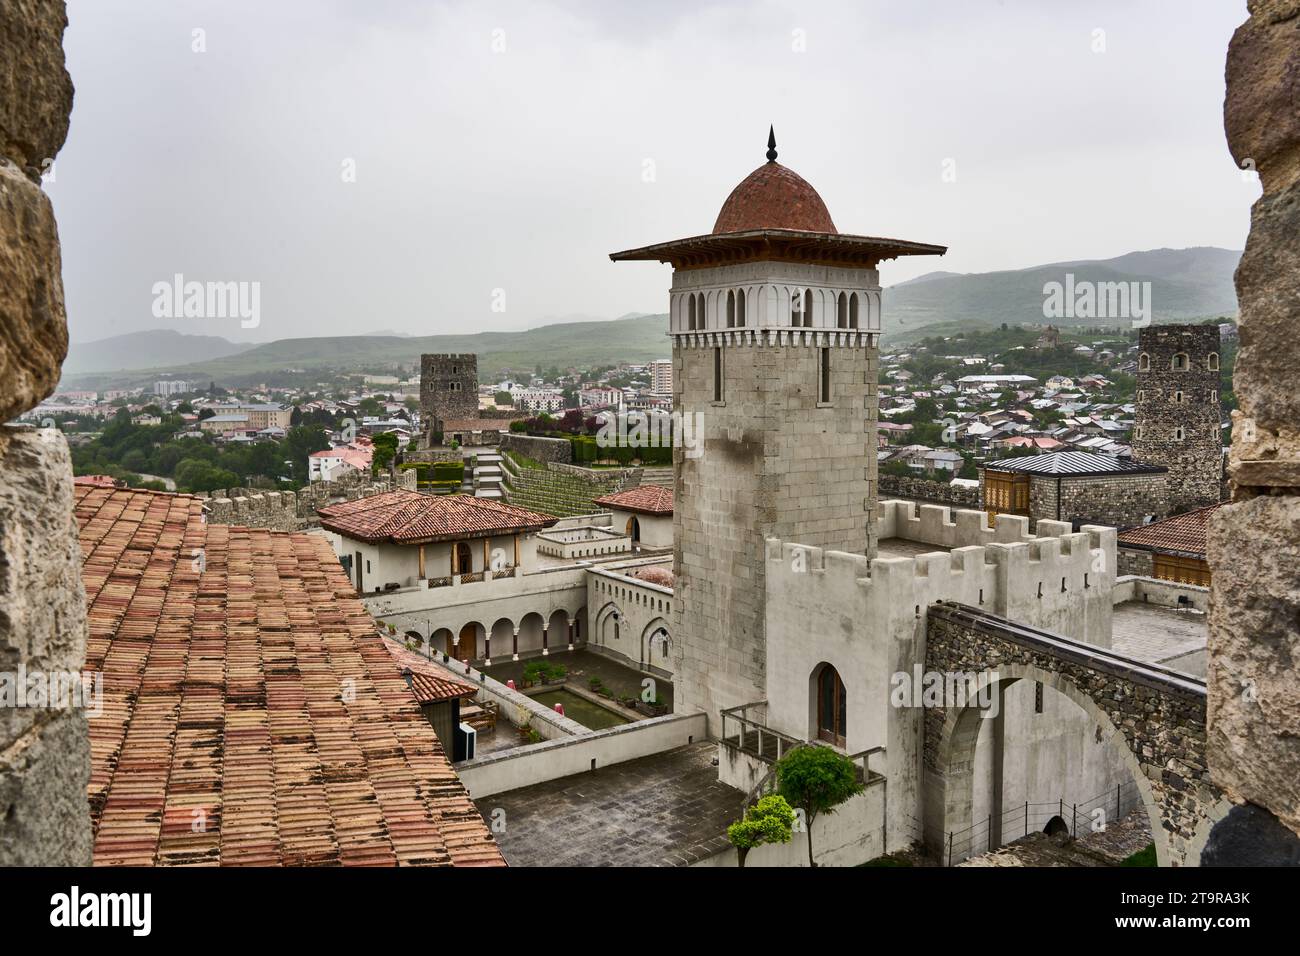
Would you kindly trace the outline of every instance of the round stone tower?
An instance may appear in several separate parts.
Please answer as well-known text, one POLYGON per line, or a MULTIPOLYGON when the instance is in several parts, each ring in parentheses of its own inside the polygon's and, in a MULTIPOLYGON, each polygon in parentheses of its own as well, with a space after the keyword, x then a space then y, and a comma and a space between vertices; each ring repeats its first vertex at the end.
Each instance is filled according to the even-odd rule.
POLYGON ((1223 467, 1222 413, 1219 399, 1220 377, 1220 336, 1217 324, 1200 325, 1155 325, 1140 329, 1135 426, 1131 444, 1134 459, 1167 467, 1170 513, 1179 513, 1219 502, 1223 467))
POLYGON ((680 712, 706 710, 715 734, 720 709, 762 700, 766 694, 765 539, 769 537, 871 556, 875 553, 877 379, 882 306, 877 263, 897 256, 943 254, 946 247, 839 233, 815 188, 777 161, 774 137, 769 135, 768 162, 751 173, 726 199, 712 233, 611 254, 613 261, 655 260, 673 265, 669 325, 673 362, 673 409, 690 444, 675 447, 674 566, 677 594, 672 649, 675 707, 680 712))

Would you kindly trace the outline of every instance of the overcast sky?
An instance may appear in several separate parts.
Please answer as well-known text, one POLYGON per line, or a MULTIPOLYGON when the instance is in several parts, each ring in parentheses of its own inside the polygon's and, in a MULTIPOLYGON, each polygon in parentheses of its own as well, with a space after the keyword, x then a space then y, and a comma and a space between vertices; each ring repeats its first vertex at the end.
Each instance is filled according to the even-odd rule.
POLYGON ((708 232, 728 191, 763 160, 768 124, 775 123, 781 160, 818 188, 840 231, 947 244, 949 255, 881 264, 884 286, 934 269, 980 272, 1163 247, 1242 246, 1258 185, 1244 181, 1227 152, 1222 124, 1224 59, 1231 32, 1246 17, 1245 0, 1131 0, 1066 4, 1036 0, 777 2, 538 0, 516 3, 385 0, 69 0, 68 65, 77 89, 70 136, 47 186, 59 217, 70 329, 75 342, 162 326, 245 341, 394 331, 412 334, 520 329, 562 319, 666 310, 669 266, 608 262, 610 251, 708 232), (178 273, 187 280, 260 282, 261 323, 245 330, 236 318, 155 318, 153 285, 178 273))

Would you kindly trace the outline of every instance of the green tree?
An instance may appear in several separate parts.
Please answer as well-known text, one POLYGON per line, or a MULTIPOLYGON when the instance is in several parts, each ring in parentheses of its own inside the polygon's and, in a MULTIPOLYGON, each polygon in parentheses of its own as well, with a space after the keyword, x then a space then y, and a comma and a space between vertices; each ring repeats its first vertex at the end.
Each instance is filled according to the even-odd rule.
POLYGON ((510 392, 502 390, 495 393, 494 402, 498 407, 513 407, 514 403, 513 397, 510 392))
POLYGON ((396 433, 390 432, 385 432, 373 436, 372 440, 373 448, 372 466, 374 475, 379 475, 382 471, 387 471, 397 452, 398 442, 396 433))
POLYGON ((864 785, 858 780, 857 767, 849 758, 826 746, 810 745, 790 750, 776 765, 778 792, 791 806, 803 809, 808 833, 808 850, 810 867, 816 867, 812 842, 813 823, 819 814, 832 814, 837 807, 864 789, 864 785))
POLYGON ((745 812, 743 819, 731 824, 727 830, 728 841, 737 849, 739 867, 743 868, 749 851, 760 845, 790 842, 796 815, 787 800, 778 794, 771 794, 762 798, 745 812))
POLYGON ((289 461, 293 480, 300 485, 305 485, 309 480, 309 456, 314 452, 329 449, 331 446, 324 428, 318 425, 306 425, 289 429, 281 446, 283 453, 283 459, 289 461))

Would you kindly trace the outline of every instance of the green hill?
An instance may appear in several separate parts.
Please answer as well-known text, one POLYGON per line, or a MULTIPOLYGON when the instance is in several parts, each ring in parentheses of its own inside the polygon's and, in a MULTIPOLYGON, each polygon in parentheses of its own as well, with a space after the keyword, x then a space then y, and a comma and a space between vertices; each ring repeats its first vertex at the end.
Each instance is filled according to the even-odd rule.
POLYGON ((264 378, 267 373, 291 369, 381 372, 400 366, 417 369, 421 353, 458 352, 478 354, 480 381, 494 380, 509 370, 530 371, 538 365, 549 368, 649 361, 668 357, 667 315, 644 315, 615 320, 555 324, 520 332, 487 332, 471 334, 412 337, 386 336, 348 336, 284 339, 250 348, 237 354, 188 364, 113 373, 77 374, 66 367, 62 387, 80 386, 94 388, 133 385, 154 381, 162 371, 203 382, 212 380, 229 385, 251 384, 264 378))
MULTIPOLYGON (((937 273, 884 289, 883 297, 884 333, 896 341, 915 337, 920 328, 940 323, 945 331, 959 327, 1048 323, 1043 313, 1045 283, 1063 282, 1068 272, 1079 282, 1150 282, 1154 322, 1190 321, 1218 315, 1234 316, 1238 308, 1232 278, 1241 252, 1207 247, 1177 250, 1165 249, 1131 253, 1112 259, 1055 263, 1020 270, 960 275, 937 273)), ((1058 327, 1118 324, 1107 320, 1061 318, 1049 320, 1058 327)))

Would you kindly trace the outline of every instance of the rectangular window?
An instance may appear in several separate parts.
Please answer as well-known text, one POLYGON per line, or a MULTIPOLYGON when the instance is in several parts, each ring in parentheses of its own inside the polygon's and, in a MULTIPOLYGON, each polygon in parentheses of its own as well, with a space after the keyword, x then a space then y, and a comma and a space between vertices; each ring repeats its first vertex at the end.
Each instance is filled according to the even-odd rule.
POLYGON ((1043 714, 1043 684, 1040 682, 1035 682, 1035 699, 1034 710, 1036 714, 1043 714))
POLYGON ((823 403, 829 403, 831 398, 830 348, 820 348, 819 391, 819 401, 823 403))
POLYGON ((723 382, 723 359, 721 347, 715 347, 714 351, 713 360, 714 394, 712 399, 716 402, 722 402, 724 397, 723 382))

